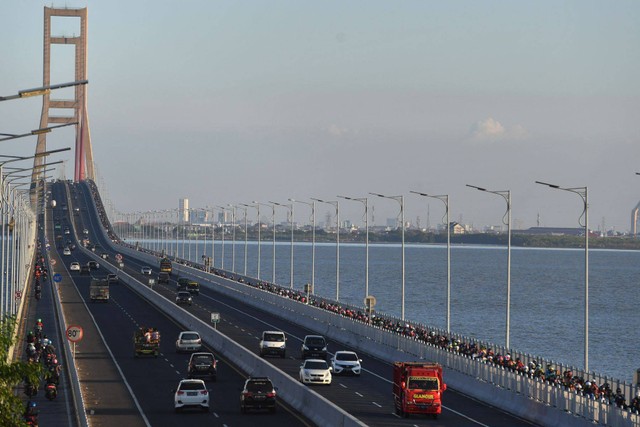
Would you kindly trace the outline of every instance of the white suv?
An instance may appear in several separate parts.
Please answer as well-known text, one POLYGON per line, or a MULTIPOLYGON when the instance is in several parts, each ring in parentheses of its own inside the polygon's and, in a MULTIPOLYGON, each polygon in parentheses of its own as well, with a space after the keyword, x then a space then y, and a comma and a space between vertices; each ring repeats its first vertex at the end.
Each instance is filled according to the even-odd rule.
POLYGON ((200 351, 202 347, 202 341, 200 336, 198 332, 192 331, 184 331, 180 333, 178 338, 176 341, 176 352, 200 351))
POLYGON ((183 408, 189 408, 193 407, 201 409, 206 412, 209 411, 209 393, 203 380, 195 379, 185 379, 180 381, 178 387, 175 391, 174 402, 174 407, 176 412, 180 412, 183 408))
POLYGON ((264 331, 259 345, 260 356, 262 357, 269 354, 279 355, 281 358, 285 358, 286 352, 286 337, 283 331, 264 331))
POLYGON ((349 351, 336 351, 331 361, 331 366, 334 374, 352 374, 358 376, 361 374, 361 363, 362 361, 355 352, 349 351))

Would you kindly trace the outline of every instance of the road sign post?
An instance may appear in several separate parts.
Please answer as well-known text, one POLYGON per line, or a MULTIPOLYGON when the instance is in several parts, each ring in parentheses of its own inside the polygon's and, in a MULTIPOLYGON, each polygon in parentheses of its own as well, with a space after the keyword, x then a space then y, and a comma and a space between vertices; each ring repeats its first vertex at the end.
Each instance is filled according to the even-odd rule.
POLYGON ((214 329, 217 329, 217 324, 219 323, 220 319, 220 313, 216 312, 211 312, 211 322, 214 326, 214 329))
POLYGON ((66 331, 66 335, 68 340, 73 343, 73 356, 75 360, 76 348, 76 343, 82 340, 83 336, 83 331, 82 327, 75 325, 70 325, 66 331))
POLYGON ((374 296, 368 295, 370 296, 365 297, 364 302, 365 308, 368 315, 368 323, 371 324, 371 320, 372 314, 374 310, 373 310, 376 304, 376 299, 374 296))

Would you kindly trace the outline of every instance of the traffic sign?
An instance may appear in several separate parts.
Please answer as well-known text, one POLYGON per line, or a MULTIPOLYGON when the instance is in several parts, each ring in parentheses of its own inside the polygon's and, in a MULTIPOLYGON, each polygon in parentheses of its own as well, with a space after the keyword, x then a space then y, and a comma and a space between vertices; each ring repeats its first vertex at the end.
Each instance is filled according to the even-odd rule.
POLYGON ((374 296, 368 295, 364 300, 365 307, 368 309, 372 309, 376 304, 376 299, 374 296))
POLYGON ((211 315, 211 323, 218 323, 220 320, 220 313, 216 312, 212 312, 211 315))
POLYGON ((54 274, 53 278, 54 282, 58 283, 62 281, 62 275, 58 273, 54 274))
POLYGON ((21 291, 16 291, 15 293, 15 297, 16 299, 20 299, 22 295, 21 291))
POLYGON ((50 262, 52 266, 55 266, 57 262, 55 259, 51 259, 50 262))
POLYGON ((122 261, 123 257, 120 253, 119 253, 115 255, 115 259, 118 261, 122 261))
POLYGON ((83 337, 83 329, 79 326, 78 326, 73 325, 68 327, 66 331, 67 339, 70 341, 75 343, 81 341, 83 337))

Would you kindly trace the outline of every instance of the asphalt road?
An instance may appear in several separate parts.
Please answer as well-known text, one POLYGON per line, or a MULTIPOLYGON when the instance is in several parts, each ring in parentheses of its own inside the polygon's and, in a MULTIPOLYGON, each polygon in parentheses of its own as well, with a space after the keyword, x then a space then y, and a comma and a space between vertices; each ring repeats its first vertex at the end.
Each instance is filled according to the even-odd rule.
MULTIPOLYGON (((247 426, 259 424, 266 426, 284 425, 297 426, 312 425, 285 405, 279 403, 276 414, 261 413, 241 414, 239 409, 240 393, 245 376, 224 360, 218 362, 218 378, 216 382, 207 380, 207 386, 210 391, 211 407, 210 412, 191 411, 175 414, 173 405, 174 391, 181 379, 186 378, 186 369, 189 355, 175 353, 175 341, 182 327, 147 303, 125 285, 118 284, 110 286, 110 301, 106 303, 91 303, 89 297, 90 277, 76 272, 71 272, 72 284, 77 290, 82 301, 78 303, 87 307, 102 339, 121 374, 121 380, 130 391, 130 398, 138 408, 146 425, 159 426, 191 425, 224 426, 247 426), (156 327, 162 335, 159 357, 134 357, 132 337, 135 330, 141 326, 156 327)), ((83 194, 71 190, 73 205, 63 212, 72 214, 75 230, 83 235, 83 229, 88 228, 88 236, 92 241, 96 241, 98 223, 84 204, 83 194), (80 209, 76 216, 75 206, 80 209)), ((84 265, 90 258, 79 249, 66 256, 61 259, 67 268, 74 260, 84 265)), ((112 409, 110 425, 119 425, 117 410, 112 409)), ((55 185, 54 195, 61 199, 60 184, 55 185)), ((91 350, 78 346, 79 354, 90 354, 91 350)), ((92 272, 95 276, 106 275, 104 268, 92 272)), ((102 241, 101 246, 106 249, 108 244, 102 241)), ((69 236, 73 241, 74 234, 72 230, 69 236)), ((99 383, 94 385, 98 389, 103 385, 99 383)), ((111 259, 114 259, 115 252, 111 252, 111 259)))
MULTIPOLYGON (((418 425, 441 426, 528 426, 532 424, 466 396, 463 390, 448 389, 444 396, 444 409, 439 419, 435 420, 425 416, 412 416, 407 419, 400 418, 394 412, 391 389, 391 365, 361 353, 364 371, 361 377, 335 377, 331 386, 314 386, 314 390, 371 426, 407 426, 418 425)), ((284 331, 287 336, 287 359, 271 358, 267 360, 297 379, 301 361, 300 346, 304 335, 316 333, 279 318, 275 315, 246 306, 241 302, 226 297, 202 286, 200 295, 195 298, 194 305, 186 309, 208 323, 211 312, 219 312, 222 317, 217 329, 257 354, 259 337, 263 330, 275 329, 284 331)), ((119 334, 114 330, 131 330, 136 323, 148 324, 144 317, 144 306, 127 300, 136 300, 133 293, 123 293, 119 291, 113 293, 114 300, 112 305, 118 305, 132 317, 105 334, 119 334)), ((91 238, 113 257, 116 253, 97 231, 98 221, 87 209, 81 216, 89 225, 91 238)), ((147 264, 128 257, 125 262, 125 270, 146 284, 149 277, 140 275, 140 269, 147 264)), ((175 298, 175 274, 168 285, 157 285, 153 288, 171 300, 175 298)), ((337 342, 329 341, 329 352, 349 349, 337 342)), ((179 361, 166 355, 166 362, 181 370, 179 361)), ((82 195, 78 199, 85 199, 90 195, 86 186, 81 186, 82 195)), ((164 327, 176 336, 179 329, 171 329, 170 325, 162 323, 164 327)), ((156 278, 159 265, 151 265, 153 272, 151 277, 156 278)), ((211 282, 224 280, 216 276, 211 276, 211 282)), ((232 412, 237 411, 237 400, 232 412)), ((109 320, 108 313, 105 320, 109 320)))

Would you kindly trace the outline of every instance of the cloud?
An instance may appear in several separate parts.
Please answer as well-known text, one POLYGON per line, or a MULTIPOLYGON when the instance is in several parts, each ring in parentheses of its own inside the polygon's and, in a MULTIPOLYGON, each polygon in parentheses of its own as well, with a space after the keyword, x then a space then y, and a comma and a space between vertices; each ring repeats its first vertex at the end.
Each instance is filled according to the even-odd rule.
POLYGON ((528 133, 524 127, 520 125, 515 125, 511 127, 506 127, 496 120, 490 117, 486 119, 478 122, 471 128, 470 139, 477 142, 486 142, 508 140, 519 140, 527 137, 528 133))

